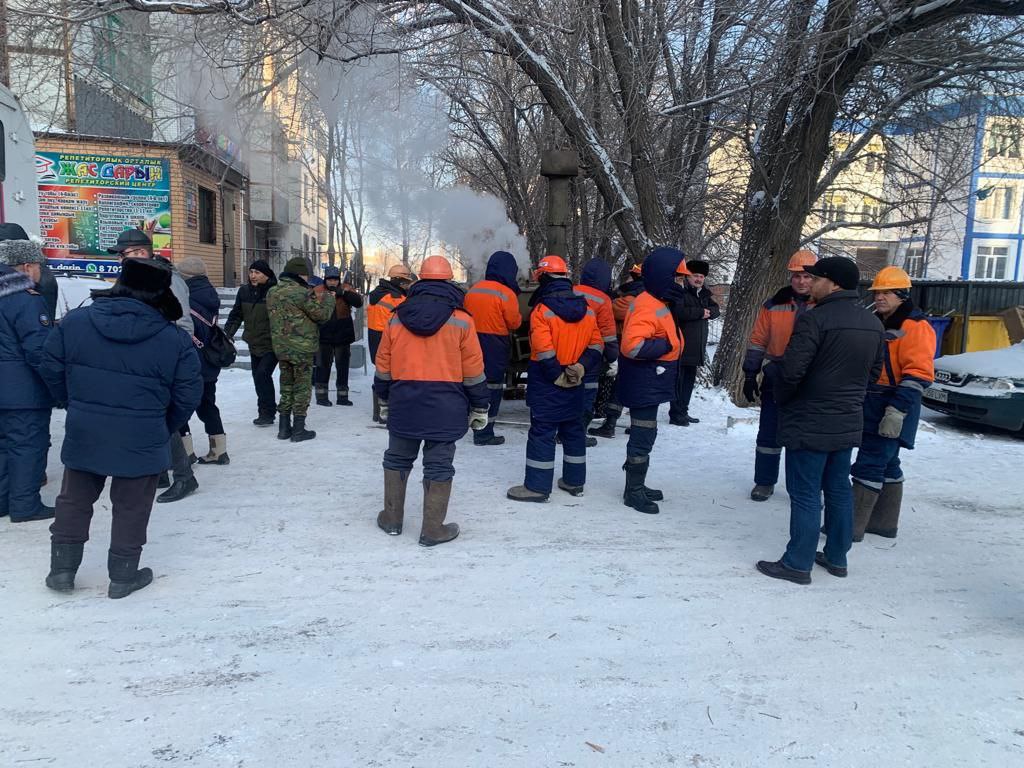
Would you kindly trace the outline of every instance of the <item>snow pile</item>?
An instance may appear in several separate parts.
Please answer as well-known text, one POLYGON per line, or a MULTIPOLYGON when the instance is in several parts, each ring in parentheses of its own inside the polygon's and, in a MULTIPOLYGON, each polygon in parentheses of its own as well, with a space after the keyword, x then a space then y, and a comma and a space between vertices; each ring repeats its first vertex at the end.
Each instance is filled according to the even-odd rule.
MULTIPOLYGON (((645 516, 622 506, 624 434, 588 451, 588 483, 582 499, 556 491, 549 504, 514 504, 504 490, 522 481, 527 430, 499 425, 507 445, 476 449, 468 438, 459 443, 450 519, 463 525, 459 540, 430 550, 416 546, 422 494, 418 466, 410 483, 404 534, 387 538, 373 523, 381 504, 381 459, 388 433, 370 425, 370 379, 353 370, 351 408, 312 406, 308 420, 318 439, 293 446, 250 424, 256 410, 249 372, 228 370, 217 386, 232 458, 229 467, 195 467, 201 491, 180 503, 154 507, 144 560, 157 574, 152 586, 122 601, 107 600, 105 562, 110 520, 109 497, 100 497, 75 594, 61 596, 42 586, 49 560, 47 524, 0 525, 0 606, 8 655, 3 674, 0 765, 103 766, 603 766, 619 768, 789 766, 1007 766, 1021 763, 1022 548, 1024 544, 1024 440, 969 432, 940 416, 902 461, 907 477, 905 510, 896 542, 869 536, 851 552, 849 579, 837 579, 816 568, 810 588, 772 581, 754 572, 754 560, 781 555, 788 535, 788 503, 782 484, 767 503, 750 502, 757 410, 735 408, 719 392, 696 391, 691 411, 700 425, 671 428, 664 409, 648 484, 666 492, 661 515, 645 516)), ((46 502, 58 492, 63 414, 55 411, 46 502)), ((523 402, 508 402, 502 412, 509 421, 527 420, 523 402)), ((195 419, 197 452, 208 448, 195 419)))
POLYGON ((978 377, 1019 379, 1024 382, 1024 341, 1008 347, 996 350, 972 352, 942 357, 935 361, 936 369, 959 375, 969 374, 978 377))

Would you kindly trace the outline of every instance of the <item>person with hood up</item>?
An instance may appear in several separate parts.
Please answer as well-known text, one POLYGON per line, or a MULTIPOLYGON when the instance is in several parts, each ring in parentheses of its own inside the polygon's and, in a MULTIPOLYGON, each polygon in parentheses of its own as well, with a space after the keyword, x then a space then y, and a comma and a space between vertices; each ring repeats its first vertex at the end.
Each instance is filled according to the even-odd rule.
POLYGON ((466 295, 465 308, 473 317, 483 354, 490 400, 488 423, 484 429, 474 432, 474 445, 491 446, 504 444, 506 438, 494 435, 494 423, 498 414, 504 391, 506 371, 509 363, 511 346, 511 335, 523 323, 518 301, 520 290, 517 280, 518 265, 513 255, 504 251, 497 251, 489 257, 484 280, 473 285, 466 295))
POLYGON ((664 499, 663 492, 645 486, 652 451, 657 437, 657 417, 659 405, 675 398, 678 359, 683 349, 683 341, 671 311, 673 305, 683 300, 685 278, 690 274, 682 252, 674 248, 662 246, 654 249, 644 261, 642 267, 645 290, 637 296, 630 308, 623 327, 619 358, 618 401, 630 410, 631 423, 625 463, 626 480, 623 498, 624 504, 646 514, 658 514, 657 501, 664 499))
POLYGON ((458 524, 445 524, 455 470, 453 463, 457 442, 471 428, 478 431, 487 425, 489 399, 482 352, 472 316, 463 309, 463 291, 452 282, 452 267, 444 257, 434 255, 424 260, 419 279, 387 324, 377 355, 374 387, 389 434, 389 443, 384 455, 384 508, 377 517, 377 525, 388 535, 402 534, 407 480, 423 443, 423 516, 419 545, 429 547, 454 540, 460 533, 458 524))
POLYGON ((329 319, 334 310, 333 294, 327 293, 322 283, 314 289, 308 282, 309 269, 303 257, 294 257, 287 262, 278 284, 268 292, 266 300, 270 319, 273 348, 280 365, 279 439, 297 442, 314 439, 317 433, 304 427, 311 397, 313 360, 319 346, 319 325, 329 319))
MULTIPOLYGON (((413 280, 412 272, 403 264, 398 264, 391 267, 386 278, 381 278, 377 287, 368 294, 366 315, 367 329, 367 342, 371 360, 375 364, 376 356, 383 334, 394 311, 405 299, 413 280)), ((379 402, 376 394, 373 394, 373 421, 378 424, 383 421, 379 412, 379 402)))
MULTIPOLYGON (((207 454, 198 458, 198 464, 230 464, 226 443, 226 437, 219 409, 216 403, 216 387, 220 369, 209 363, 202 351, 202 347, 209 343, 212 325, 216 325, 220 309, 220 297, 207 276, 206 266, 202 259, 197 257, 188 257, 177 265, 178 271, 185 279, 189 289, 190 311, 192 315, 195 329, 194 337, 199 354, 204 387, 202 400, 196 410, 196 414, 202 422, 209 441, 209 450, 207 454)), ((187 436, 186 449, 192 454, 192 438, 185 424, 183 438, 187 436)))
POLYGON ((775 378, 796 322, 813 303, 810 297, 811 276, 804 268, 815 264, 818 258, 811 251, 801 250, 793 254, 786 266, 790 276, 789 284, 765 301, 755 321, 742 367, 744 374, 743 394, 748 403, 752 404, 760 400, 759 426, 756 441, 754 472, 754 486, 749 496, 752 500, 762 502, 771 497, 777 482, 783 449, 778 439, 779 411, 775 396, 775 378))
POLYGON ((39 491, 45 471, 50 438, 50 418, 54 399, 40 376, 44 345, 53 328, 53 322, 43 298, 36 288, 44 258, 40 246, 26 239, 0 241, 0 391, 0 515, 9 515, 11 522, 25 522, 48 519, 54 517, 54 508, 43 503, 39 491))
POLYGON ((679 377, 677 381, 677 393, 671 404, 669 412, 671 425, 686 426, 700 422, 689 414, 689 406, 699 368, 705 364, 709 321, 719 317, 720 309, 710 290, 703 286, 710 269, 708 262, 700 260, 691 260, 686 263, 691 274, 686 277, 683 297, 672 306, 672 312, 683 338, 684 347, 679 360, 679 377))
MULTIPOLYGON (((601 258, 593 258, 585 265, 580 282, 574 289, 575 294, 583 297, 595 315, 604 346, 604 363, 593 371, 588 373, 584 381, 584 407, 583 420, 584 428, 588 429, 594 417, 596 402, 600 384, 599 380, 602 376, 614 378, 617 371, 618 344, 617 327, 612 307, 611 290, 611 266, 601 258)), ((586 441, 587 447, 594 447, 597 443, 596 437, 587 436, 586 441)))
POLYGON ((342 406, 352 406, 348 385, 351 345, 355 340, 355 331, 352 315, 352 310, 363 306, 363 299, 347 281, 342 283, 340 269, 329 265, 324 271, 324 283, 326 290, 334 298, 334 310, 329 320, 320 326, 319 337, 319 364, 315 369, 316 376, 315 387, 317 405, 329 407, 333 405, 327 395, 332 363, 336 370, 336 403, 342 406))
POLYGON ((266 305, 266 295, 277 283, 276 275, 267 262, 258 258, 249 265, 247 284, 239 287, 234 304, 228 316, 224 331, 231 339, 244 324, 242 339, 247 343, 250 356, 252 377, 257 396, 258 416, 252 423, 259 427, 274 426, 277 407, 277 402, 273 375, 278 362, 273 350, 270 321, 266 305))
POLYGON ((900 460, 900 448, 913 449, 920 417, 922 395, 934 380, 934 358, 936 347, 936 335, 925 314, 915 306, 910 296, 911 278, 900 267, 888 266, 879 271, 870 288, 874 297, 875 312, 885 328, 884 364, 878 379, 869 386, 864 403, 864 432, 855 463, 852 467, 854 515, 853 542, 860 542, 866 533, 888 538, 896 538, 903 493, 904 476, 900 460))
POLYGON ((547 255, 539 262, 535 275, 540 285, 531 298, 530 335, 531 357, 528 367, 527 403, 531 413, 531 423, 528 436, 524 484, 508 489, 507 497, 516 502, 546 502, 552 490, 557 436, 561 440, 563 455, 562 477, 558 481, 558 487, 573 496, 583 495, 586 478, 586 435, 582 419, 584 406, 584 378, 599 367, 602 361, 603 344, 595 315, 583 297, 575 294, 565 261, 557 255, 547 255))
MULTIPOLYGON (((623 408, 615 396, 618 366, 616 364, 611 371, 599 380, 598 395, 595 405, 595 412, 599 413, 603 411, 605 420, 600 426, 588 429, 588 434, 597 437, 614 438, 618 419, 622 416, 623 408)), ((629 310, 636 298, 644 289, 641 264, 634 264, 630 268, 612 301, 612 312, 615 323, 617 336, 621 338, 622 328, 629 310)))
POLYGON ((171 289, 171 269, 158 259, 124 259, 119 278, 111 290, 93 292, 93 304, 70 311, 45 343, 41 374, 56 401, 68 404, 61 458, 65 466, 62 487, 56 503, 56 518, 51 526, 51 568, 45 584, 56 591, 72 591, 89 532, 94 506, 109 476, 112 523, 108 556, 109 598, 122 598, 150 584, 153 577, 150 568, 138 568, 160 472, 170 463, 169 439, 187 420, 203 396, 199 359, 190 336, 173 324, 183 312, 171 289))

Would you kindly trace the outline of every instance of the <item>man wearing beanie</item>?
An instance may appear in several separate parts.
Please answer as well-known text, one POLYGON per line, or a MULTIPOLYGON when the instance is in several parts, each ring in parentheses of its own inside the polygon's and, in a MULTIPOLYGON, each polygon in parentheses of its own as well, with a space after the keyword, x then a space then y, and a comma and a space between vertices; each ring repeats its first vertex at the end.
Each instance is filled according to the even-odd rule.
POLYGON ((38 490, 44 475, 49 444, 49 425, 53 399, 39 374, 42 358, 42 348, 52 329, 52 321, 43 298, 36 289, 41 267, 45 260, 39 246, 25 239, 0 241, 0 391, 0 515, 9 515, 12 522, 23 522, 53 518, 54 509, 43 504, 38 490))
POLYGON ((273 350, 270 321, 266 301, 267 292, 278 284, 277 277, 267 262, 258 258, 250 266, 248 272, 248 283, 238 288, 234 304, 228 316, 225 327, 226 334, 232 339, 240 327, 244 326, 242 337, 249 349, 252 376, 257 396, 258 415, 252 424, 261 427, 274 425, 277 403, 273 374, 278 362, 273 350))
POLYGON ((720 310, 710 290, 703 286, 711 266, 704 260, 688 260, 687 267, 692 274, 687 275, 682 295, 671 307, 672 313, 683 337, 684 346, 679 359, 679 370, 676 389, 676 396, 669 408, 670 424, 683 427, 700 422, 689 414, 689 406, 698 370, 705 363, 709 321, 718 318, 720 310))
POLYGON ((107 562, 110 581, 108 596, 116 600, 148 585, 153 577, 150 568, 138 568, 160 472, 170 463, 169 437, 185 423, 202 396, 199 362, 190 336, 173 325, 183 312, 171 291, 171 268, 157 259, 125 258, 116 284, 110 290, 94 292, 92 304, 70 311, 45 343, 41 374, 56 401, 68 404, 61 458, 66 468, 51 530, 51 568, 45 584, 53 590, 72 591, 89 532, 94 505, 110 476, 111 536, 107 562))
POLYGON ((759 561, 755 567, 766 576, 805 585, 811 583, 811 571, 815 562, 837 578, 847 576, 847 554, 852 542, 853 514, 850 468, 852 449, 860 444, 863 425, 863 403, 868 384, 877 380, 882 367, 883 327, 877 318, 861 306, 858 293, 859 271, 853 260, 831 256, 803 269, 812 276, 810 294, 816 306, 798 317, 780 366, 772 366, 773 384, 780 415, 778 438, 785 450, 786 485, 791 504, 790 539, 783 557, 777 561, 759 561), (821 522, 821 499, 824 495, 826 541, 823 552, 816 552, 821 522))
POLYGON ((270 320, 273 350, 280 364, 279 439, 298 442, 315 438, 316 432, 305 429, 305 421, 311 397, 313 359, 319 347, 319 325, 329 319, 334 309, 334 294, 327 293, 322 283, 314 289, 306 282, 309 272, 305 259, 295 256, 286 263, 278 284, 267 293, 266 302, 270 320))

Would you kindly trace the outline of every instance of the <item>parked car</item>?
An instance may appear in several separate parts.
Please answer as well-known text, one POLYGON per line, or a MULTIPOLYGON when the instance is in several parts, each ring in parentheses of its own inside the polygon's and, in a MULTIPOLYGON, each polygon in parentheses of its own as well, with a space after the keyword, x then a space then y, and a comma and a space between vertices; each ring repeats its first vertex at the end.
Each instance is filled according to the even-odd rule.
POLYGON ((969 353, 941 357, 935 361, 936 373, 935 383, 925 391, 923 403, 930 409, 968 421, 1018 431, 1024 430, 1024 341, 1003 349, 969 353))

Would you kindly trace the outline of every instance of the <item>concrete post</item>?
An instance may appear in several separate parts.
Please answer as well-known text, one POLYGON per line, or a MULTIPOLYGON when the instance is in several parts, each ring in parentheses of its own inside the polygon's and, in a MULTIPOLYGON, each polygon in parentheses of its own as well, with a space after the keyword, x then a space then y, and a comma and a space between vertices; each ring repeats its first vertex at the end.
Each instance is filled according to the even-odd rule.
POLYGON ((571 219, 570 194, 570 183, 572 178, 578 175, 578 156, 574 150, 545 150, 542 155, 541 174, 548 179, 547 253, 566 258, 568 250, 568 232, 571 219))

